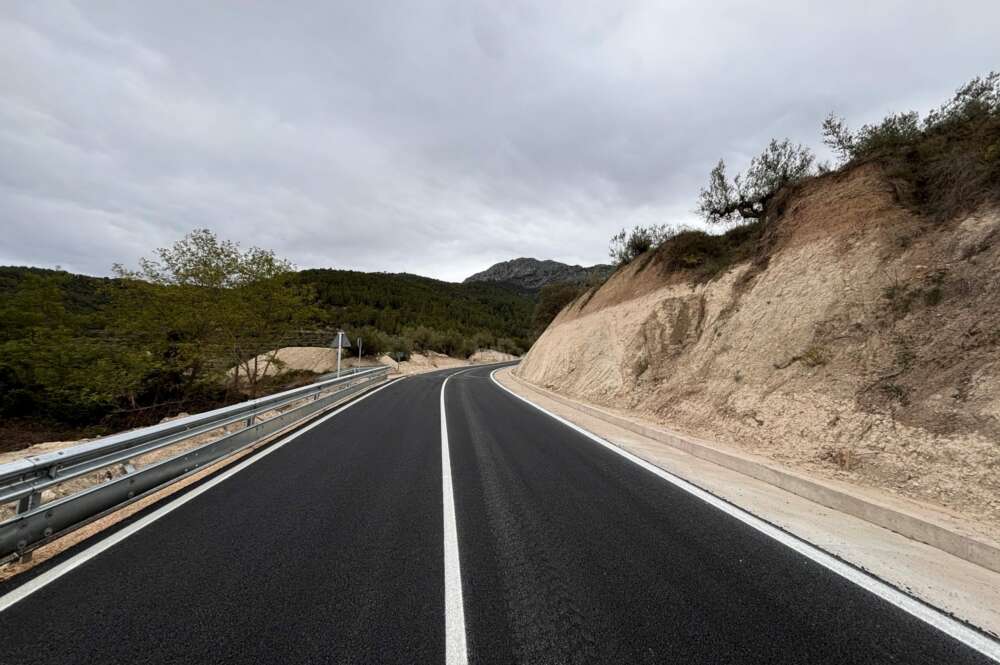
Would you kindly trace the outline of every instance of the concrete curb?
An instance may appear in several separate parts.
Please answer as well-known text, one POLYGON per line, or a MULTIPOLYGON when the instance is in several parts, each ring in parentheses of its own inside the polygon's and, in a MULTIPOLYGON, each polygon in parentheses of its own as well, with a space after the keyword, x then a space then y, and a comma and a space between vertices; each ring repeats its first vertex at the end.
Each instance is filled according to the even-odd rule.
POLYGON ((718 449, 677 433, 632 422, 596 407, 584 404, 532 384, 510 372, 512 379, 526 388, 586 414, 681 450, 689 454, 770 484, 824 506, 862 519, 912 539, 926 544, 993 571, 1000 572, 1000 547, 955 532, 944 526, 846 492, 785 470, 770 466, 753 459, 718 449))

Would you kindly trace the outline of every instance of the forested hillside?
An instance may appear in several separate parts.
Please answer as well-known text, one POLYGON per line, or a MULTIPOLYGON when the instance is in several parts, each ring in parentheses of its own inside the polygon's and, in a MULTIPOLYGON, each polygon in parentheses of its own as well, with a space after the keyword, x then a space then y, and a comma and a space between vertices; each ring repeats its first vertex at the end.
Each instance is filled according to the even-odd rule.
POLYGON ((323 322, 352 329, 366 329, 374 344, 390 345, 377 334, 402 337, 403 351, 415 348, 425 348, 450 354, 469 355, 479 348, 493 348, 515 354, 524 353, 530 344, 529 332, 534 302, 528 293, 513 286, 489 283, 450 283, 410 274, 374 273, 322 269, 301 271, 298 276, 301 283, 314 289, 323 322), (427 336, 429 330, 433 339, 414 345, 414 336, 427 336))
MULTIPOLYGON (((519 354, 529 347, 533 298, 513 287, 487 283, 453 284, 413 275, 326 270, 292 272, 246 285, 213 289, 185 283, 147 281, 134 274, 116 278, 98 278, 39 268, 0 267, 0 437, 8 449, 48 438, 102 432, 149 423, 176 412, 203 409, 245 397, 248 387, 227 379, 227 370, 266 350, 298 343, 300 333, 320 345, 329 331, 343 327, 353 338, 363 337, 365 354, 387 353, 406 356, 412 351, 435 351, 465 357, 484 347, 519 354)), ((249 389, 254 394, 285 386, 270 377, 253 378, 249 389)), ((194 234, 187 239, 215 241, 212 237, 194 234)), ((304 380, 291 373, 279 381, 304 380)))

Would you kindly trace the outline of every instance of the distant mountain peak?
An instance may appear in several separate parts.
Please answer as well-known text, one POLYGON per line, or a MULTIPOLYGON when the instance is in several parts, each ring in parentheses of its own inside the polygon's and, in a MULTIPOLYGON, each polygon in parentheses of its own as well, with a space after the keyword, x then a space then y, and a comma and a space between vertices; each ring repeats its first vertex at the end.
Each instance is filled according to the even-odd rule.
POLYGON ((612 272, 612 266, 600 264, 588 267, 567 264, 552 260, 541 260, 533 258, 522 257, 495 264, 489 268, 465 279, 464 283, 480 281, 497 282, 512 284, 525 289, 535 291, 550 283, 570 282, 579 283, 585 282, 596 276, 604 276, 612 272))

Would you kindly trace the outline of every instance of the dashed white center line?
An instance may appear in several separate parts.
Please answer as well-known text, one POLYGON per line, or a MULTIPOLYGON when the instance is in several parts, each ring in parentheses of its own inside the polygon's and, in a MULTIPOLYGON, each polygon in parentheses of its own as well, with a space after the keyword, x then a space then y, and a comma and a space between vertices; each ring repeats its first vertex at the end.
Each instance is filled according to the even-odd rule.
POLYGON ((446 665, 466 665, 468 661, 465 623, 458 541, 445 403, 445 391, 450 375, 442 385, 440 398, 443 519, 445 616, 446 665))

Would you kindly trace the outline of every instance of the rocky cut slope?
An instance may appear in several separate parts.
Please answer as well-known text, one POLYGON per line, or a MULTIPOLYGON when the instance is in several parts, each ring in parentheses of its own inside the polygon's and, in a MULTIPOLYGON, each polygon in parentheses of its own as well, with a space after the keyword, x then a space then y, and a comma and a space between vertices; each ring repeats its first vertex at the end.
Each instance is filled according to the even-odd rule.
POLYGON ((540 260, 532 258, 519 258, 495 264, 486 270, 468 277, 463 283, 480 282, 497 282, 515 285, 529 291, 537 291, 547 284, 560 283, 587 283, 592 279, 599 280, 609 276, 613 269, 610 265, 599 264, 589 267, 570 265, 551 260, 540 260))
POLYGON ((743 227, 734 263, 715 272, 677 269, 700 261, 670 242, 630 263, 595 292, 588 292, 563 310, 534 345, 517 371, 526 380, 597 404, 623 408, 678 430, 740 448, 815 473, 878 487, 960 511, 995 529, 1000 526, 1000 212, 990 207, 935 222, 900 204, 897 190, 880 166, 870 163, 810 180, 785 197, 782 214, 764 229, 743 227))

